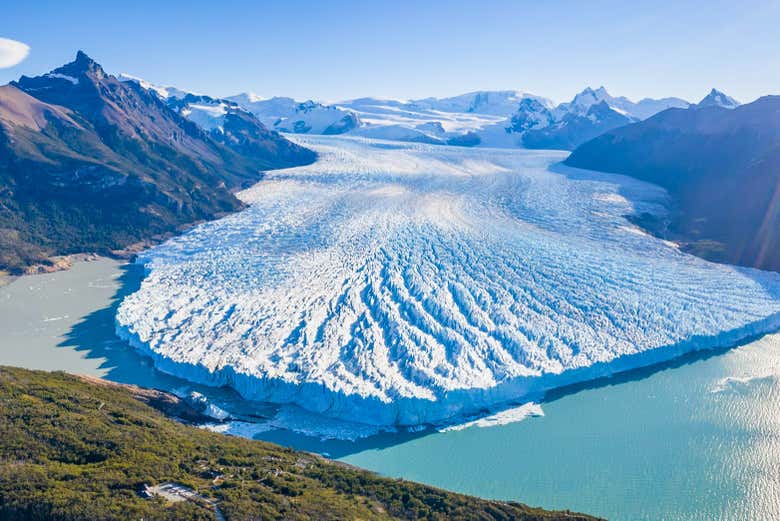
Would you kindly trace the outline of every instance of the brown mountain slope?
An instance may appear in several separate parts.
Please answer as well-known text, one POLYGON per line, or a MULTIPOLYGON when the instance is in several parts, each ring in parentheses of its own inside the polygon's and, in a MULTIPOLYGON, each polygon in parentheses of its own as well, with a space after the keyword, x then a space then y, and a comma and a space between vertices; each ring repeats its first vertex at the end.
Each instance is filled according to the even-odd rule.
POLYGON ((263 170, 305 164, 314 160, 315 154, 264 128, 251 114, 243 123, 241 139, 217 140, 167 106, 164 101, 135 84, 120 82, 80 51, 75 61, 37 78, 23 77, 14 84, 0 88, 0 268, 20 272, 31 264, 45 263, 48 256, 81 252, 108 253, 153 236, 171 232, 186 224, 211 219, 242 207, 231 191, 259 181, 263 170))

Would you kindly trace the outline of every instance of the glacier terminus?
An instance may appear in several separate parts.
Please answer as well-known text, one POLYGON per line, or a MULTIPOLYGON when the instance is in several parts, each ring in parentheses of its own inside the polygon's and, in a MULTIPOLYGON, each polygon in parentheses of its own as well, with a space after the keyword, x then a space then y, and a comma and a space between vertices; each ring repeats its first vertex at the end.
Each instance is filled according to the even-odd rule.
POLYGON ((780 274, 711 263, 679 251, 673 244, 648 235, 626 218, 633 213, 664 213, 667 195, 662 189, 630 178, 563 167, 566 152, 454 147, 384 141, 348 136, 297 136, 295 140, 317 151, 320 159, 313 165, 269 172, 264 180, 239 195, 249 206, 242 212, 200 226, 139 255, 147 274, 139 290, 123 299, 116 316, 117 333, 151 358, 160 370, 205 384, 232 387, 247 399, 296 405, 322 415, 375 425, 420 425, 507 407, 552 388, 666 360, 690 351, 725 346, 780 327, 780 274))

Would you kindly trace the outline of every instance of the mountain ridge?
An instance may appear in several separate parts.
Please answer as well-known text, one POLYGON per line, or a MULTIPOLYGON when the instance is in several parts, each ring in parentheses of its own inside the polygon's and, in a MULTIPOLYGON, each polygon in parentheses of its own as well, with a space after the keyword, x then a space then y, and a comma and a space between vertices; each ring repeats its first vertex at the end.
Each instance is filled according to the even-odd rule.
POLYGON ((313 162, 315 154, 266 129, 248 114, 229 141, 217 139, 169 107, 161 98, 132 83, 120 82, 80 50, 73 61, 38 77, 23 76, 0 90, 0 192, 4 195, 0 213, 0 268, 19 273, 33 266, 51 266, 50 257, 85 252, 108 254, 154 236, 174 233, 183 225, 215 218, 243 207, 232 192, 260 180, 262 170, 313 162))
POLYGON ((751 103, 732 108, 717 106, 695 106, 689 109, 670 109, 644 121, 613 130, 586 143, 574 151, 564 163, 576 167, 628 175, 663 186, 675 199, 677 205, 675 218, 669 223, 644 222, 647 227, 658 234, 681 241, 687 250, 713 260, 780 271, 780 215, 777 190, 780 180, 780 96, 765 96, 751 103))
MULTIPOLYGON (((252 113, 266 125, 281 132, 297 134, 349 134, 364 137, 441 145, 571 149, 601 133, 626 124, 645 119, 668 108, 687 108, 694 105, 680 98, 644 98, 635 102, 624 96, 613 96, 601 85, 597 88, 587 87, 575 95, 571 101, 557 104, 546 98, 518 90, 479 90, 448 97, 430 97, 406 100, 362 97, 326 104, 311 100, 300 101, 284 96, 264 97, 248 92, 223 98, 225 102, 232 103, 252 113), (603 102, 608 106, 589 113, 591 107, 603 102)), ((169 87, 158 87, 138 78, 128 77, 168 97, 172 90, 178 98, 184 97, 180 90, 169 87)))

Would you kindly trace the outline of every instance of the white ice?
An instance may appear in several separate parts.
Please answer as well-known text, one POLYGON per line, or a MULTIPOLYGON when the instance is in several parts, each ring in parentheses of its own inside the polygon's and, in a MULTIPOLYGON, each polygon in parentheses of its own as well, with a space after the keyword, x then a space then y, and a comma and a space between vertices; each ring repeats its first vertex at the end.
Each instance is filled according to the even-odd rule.
POLYGON ((441 432, 458 431, 473 427, 485 428, 516 423, 525 420, 526 418, 544 416, 543 410, 541 406, 533 402, 529 402, 516 407, 511 408, 464 423, 449 425, 441 429, 441 432))
POLYGON ((240 195, 251 206, 243 212, 201 226, 140 256, 149 272, 140 289, 122 302, 116 318, 118 333, 151 357, 161 370, 209 385, 230 385, 247 398, 297 405, 323 415, 376 425, 412 425, 438 422, 530 399, 547 389, 669 359, 688 351, 726 345, 780 325, 780 274, 713 264, 685 254, 666 243, 637 231, 623 216, 634 211, 659 211, 666 195, 659 188, 618 176, 568 169, 557 164, 566 154, 557 152, 463 148, 374 141, 343 137, 308 137, 300 141, 318 151, 321 159, 313 165, 269 173, 266 179, 240 195))

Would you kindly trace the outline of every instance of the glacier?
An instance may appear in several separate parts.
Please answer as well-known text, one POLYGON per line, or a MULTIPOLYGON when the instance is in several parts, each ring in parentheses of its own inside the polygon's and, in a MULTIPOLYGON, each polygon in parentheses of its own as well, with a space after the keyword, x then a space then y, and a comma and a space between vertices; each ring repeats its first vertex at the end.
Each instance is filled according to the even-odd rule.
POLYGON ((295 140, 316 150, 321 158, 310 166, 269 172, 263 181, 238 195, 249 205, 244 211, 195 228, 139 255, 147 274, 139 289, 122 300, 115 318, 118 335, 152 359, 158 369, 202 384, 232 387, 247 399, 297 406, 320 415, 371 425, 411 426, 485 415, 535 400, 547 390, 674 358, 690 351, 730 345, 780 327, 780 274, 707 262, 679 251, 674 245, 645 234, 625 218, 634 212, 664 213, 668 195, 658 187, 625 177, 563 167, 564 152, 454 147, 385 141, 343 136, 301 136, 295 140))

